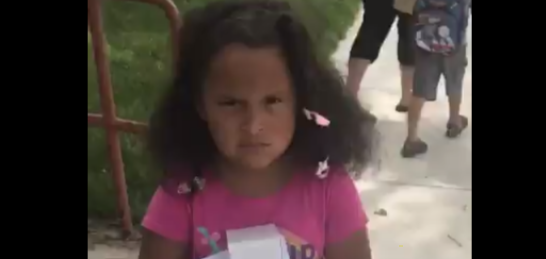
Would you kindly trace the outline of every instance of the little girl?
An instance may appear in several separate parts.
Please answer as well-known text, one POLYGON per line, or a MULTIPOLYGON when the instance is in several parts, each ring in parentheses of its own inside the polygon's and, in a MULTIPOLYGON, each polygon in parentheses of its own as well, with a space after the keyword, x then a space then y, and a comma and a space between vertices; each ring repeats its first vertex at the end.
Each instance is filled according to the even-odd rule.
POLYGON ((183 24, 176 78, 150 122, 150 147, 155 159, 167 175, 153 197, 143 221, 144 233, 139 259, 200 259, 228 249, 225 231, 273 223, 286 238, 291 259, 370 259, 371 255, 366 225, 367 219, 351 177, 358 177, 372 157, 372 145, 375 141, 375 117, 361 107, 354 95, 347 91, 339 74, 318 57, 306 28, 296 18, 287 3, 273 0, 219 1, 188 13, 183 24))

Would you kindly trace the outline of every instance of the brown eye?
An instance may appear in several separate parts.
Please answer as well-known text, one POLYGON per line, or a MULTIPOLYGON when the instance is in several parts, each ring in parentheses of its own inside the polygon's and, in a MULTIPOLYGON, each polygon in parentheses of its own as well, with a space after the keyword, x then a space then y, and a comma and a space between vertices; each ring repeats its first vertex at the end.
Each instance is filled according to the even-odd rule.
POLYGON ((280 103, 283 101, 281 99, 273 96, 270 97, 267 97, 265 101, 266 101, 266 104, 270 105, 280 103))
POLYGON ((220 101, 218 104, 221 106, 229 106, 227 107, 236 106, 238 104, 240 104, 235 100, 223 100, 225 101, 220 101))

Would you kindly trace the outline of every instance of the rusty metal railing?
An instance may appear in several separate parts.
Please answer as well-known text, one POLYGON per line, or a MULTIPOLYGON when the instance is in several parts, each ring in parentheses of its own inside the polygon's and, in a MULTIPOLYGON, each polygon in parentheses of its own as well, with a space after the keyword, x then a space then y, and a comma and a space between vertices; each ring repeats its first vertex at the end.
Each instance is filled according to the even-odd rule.
MULTIPOLYGON (((118 132, 127 132, 137 134, 145 132, 147 127, 144 123, 120 119, 116 115, 116 108, 114 100, 110 75, 109 61, 106 48, 107 43, 102 24, 102 9, 101 0, 88 0, 88 27, 92 37, 93 55, 96 64, 99 88, 100 104, 102 114, 96 114, 88 113, 88 126, 93 127, 101 127, 105 129, 109 160, 113 179, 115 185, 117 200, 117 207, 120 214, 124 235, 129 235, 132 231, 131 209, 129 204, 120 144, 118 136, 118 132)), ((170 0, 130 0, 155 5, 163 10, 169 21, 171 38, 171 43, 173 50, 173 58, 178 53, 177 44, 177 31, 181 24, 178 10, 175 4, 170 0)))

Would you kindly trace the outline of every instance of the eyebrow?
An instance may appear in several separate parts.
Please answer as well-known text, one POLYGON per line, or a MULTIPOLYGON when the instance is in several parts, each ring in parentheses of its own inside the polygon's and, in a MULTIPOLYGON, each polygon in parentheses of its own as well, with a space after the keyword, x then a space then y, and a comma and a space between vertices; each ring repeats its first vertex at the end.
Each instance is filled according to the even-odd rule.
MULTIPOLYGON (((278 96, 283 97, 287 95, 288 93, 283 92, 279 91, 275 91, 277 92, 266 93, 268 94, 263 95, 263 97, 278 96)), ((230 99, 242 99, 239 97, 234 95, 230 95, 222 93, 221 95, 220 93, 218 97, 217 95, 217 98, 230 99)))

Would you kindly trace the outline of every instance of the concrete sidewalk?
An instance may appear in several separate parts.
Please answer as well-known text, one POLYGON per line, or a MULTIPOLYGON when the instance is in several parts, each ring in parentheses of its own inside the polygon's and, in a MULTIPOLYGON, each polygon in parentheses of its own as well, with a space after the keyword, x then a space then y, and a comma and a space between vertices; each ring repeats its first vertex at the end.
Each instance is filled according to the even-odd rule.
MULTIPOLYGON (((472 124, 457 140, 448 140, 443 136, 448 116, 448 105, 443 83, 439 88, 438 102, 428 103, 425 107, 420 128, 422 137, 429 145, 429 153, 417 159, 402 159, 399 153, 406 135, 406 115, 395 112, 394 108, 400 97, 399 73, 396 52, 397 37, 396 26, 393 26, 376 63, 370 67, 359 93, 359 98, 379 119, 379 126, 382 136, 381 165, 378 171, 367 174, 357 185, 370 219, 369 225, 374 259, 471 259, 471 148, 472 124), (375 215, 380 210, 386 210, 387 216, 375 215)), ((361 14, 354 25, 349 31, 345 40, 340 43, 338 50, 332 58, 342 73, 346 75, 346 65, 352 42, 360 25, 361 14)), ((471 121, 472 77, 472 26, 470 23, 468 34, 469 45, 468 50, 469 65, 465 81, 465 93, 462 111, 471 121)))
MULTIPOLYGON (((370 230, 374 259, 471 259, 471 139, 472 125, 458 140, 448 140, 443 136, 447 117, 447 101, 443 94, 443 86, 441 86, 438 101, 425 107, 421 129, 423 138, 429 143, 429 153, 423 157, 411 160, 400 158, 399 151, 405 137, 405 116, 394 111, 400 93, 398 68, 396 54, 396 26, 394 26, 385 43, 378 61, 370 68, 359 95, 363 103, 370 108, 380 120, 379 125, 383 140, 381 154, 382 161, 380 171, 369 174, 357 184, 370 219, 370 230), (381 209, 387 212, 386 216, 375 215, 381 209)), ((348 54, 360 22, 360 15, 333 57, 340 70, 345 74, 348 54)), ((88 259, 128 259, 138 258, 135 251, 102 247, 88 252, 88 259)), ((465 82, 465 98, 462 110, 471 119, 471 66, 472 40, 470 27, 469 36, 469 65, 465 82)))

